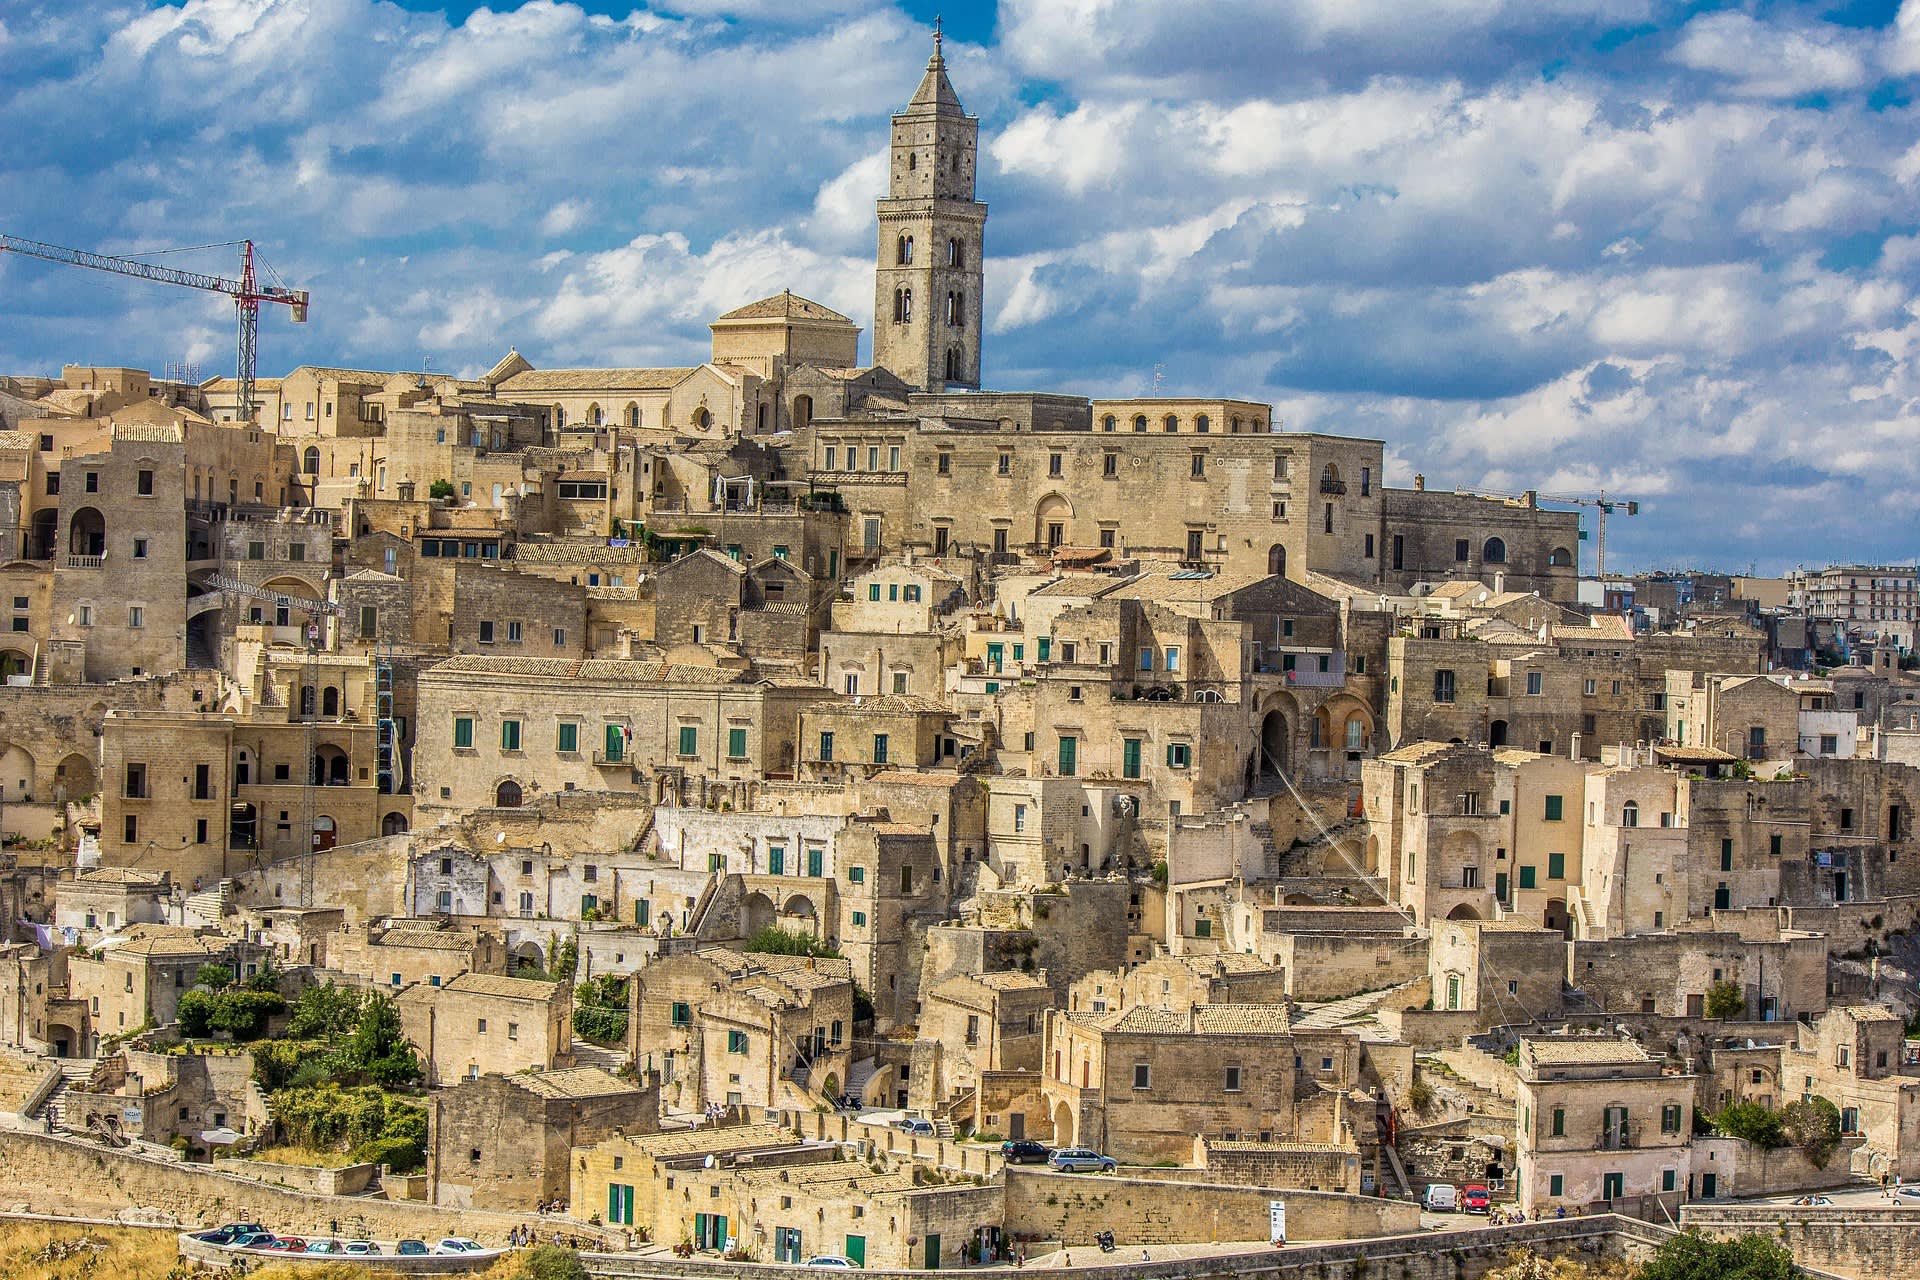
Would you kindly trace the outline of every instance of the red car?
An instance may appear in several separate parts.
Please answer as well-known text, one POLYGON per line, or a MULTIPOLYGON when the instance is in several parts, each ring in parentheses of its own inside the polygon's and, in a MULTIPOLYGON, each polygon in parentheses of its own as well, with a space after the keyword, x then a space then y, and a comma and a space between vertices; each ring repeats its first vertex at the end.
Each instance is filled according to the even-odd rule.
POLYGON ((270 1243, 259 1247, 265 1251, 291 1253, 304 1253, 307 1247, 305 1239, 296 1237, 278 1237, 270 1243))
POLYGON ((1461 1198, 1461 1206, 1464 1212, 1475 1214, 1486 1214, 1490 1212, 1491 1198, 1488 1188, 1482 1185, 1468 1185, 1463 1188, 1461 1198))

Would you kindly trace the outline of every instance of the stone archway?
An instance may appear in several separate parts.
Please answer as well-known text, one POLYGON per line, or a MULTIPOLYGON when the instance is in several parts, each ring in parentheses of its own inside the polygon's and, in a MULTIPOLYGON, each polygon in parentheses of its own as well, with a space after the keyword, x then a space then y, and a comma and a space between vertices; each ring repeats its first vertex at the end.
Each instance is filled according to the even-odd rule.
POLYGON ((1456 906, 1449 912, 1446 918, 1450 920, 1477 921, 1482 918, 1479 913, 1474 907, 1464 903, 1456 906))
POLYGON ((1066 497, 1056 492, 1047 494, 1036 505, 1034 542, 1051 550, 1071 542, 1073 508, 1066 497))
POLYGON ((495 792, 495 808, 518 808, 523 802, 523 793, 519 783, 508 778, 497 784, 495 792))
POLYGON ((1286 549, 1283 544, 1275 543, 1269 547, 1267 572, 1271 576, 1284 576, 1286 572, 1287 556, 1286 549))
POLYGON ((778 915, 772 900, 762 893, 756 892, 746 896, 741 903, 740 914, 742 936, 749 937, 778 924, 778 915))
POLYGON ((381 824, 381 831, 383 836, 390 836, 408 833, 411 824, 405 814, 394 810, 384 815, 381 824))
POLYGON ((1055 1106, 1052 1119, 1053 1131, 1052 1136, 1055 1147, 1078 1146, 1077 1125, 1077 1118, 1073 1108, 1066 1101, 1060 1101, 1055 1106))

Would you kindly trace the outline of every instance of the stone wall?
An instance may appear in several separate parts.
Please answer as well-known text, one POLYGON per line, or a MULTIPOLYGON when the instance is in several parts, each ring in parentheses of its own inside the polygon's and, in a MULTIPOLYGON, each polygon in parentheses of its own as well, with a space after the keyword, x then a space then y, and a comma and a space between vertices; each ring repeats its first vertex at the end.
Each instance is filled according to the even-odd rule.
MULTIPOLYGON (((182 1224, 214 1224, 230 1221, 259 1221, 275 1232, 306 1234, 355 1233, 383 1239, 410 1236, 431 1239, 461 1233, 488 1243, 499 1243, 513 1226, 528 1222, 545 1234, 557 1228, 555 1220, 506 1213, 436 1209, 421 1204, 364 1197, 331 1197, 262 1184, 208 1168, 106 1148, 79 1138, 0 1130, 0 1161, 9 1171, 4 1203, 15 1210, 113 1215, 135 1207, 169 1215, 182 1224)), ((569 1222, 563 1229, 590 1239, 601 1233, 569 1222)))
POLYGON ((1017 1236, 1075 1244, 1089 1241, 1094 1230, 1109 1230, 1128 1244, 1265 1239, 1269 1229, 1269 1200, 1282 1199, 1287 1203, 1289 1236, 1309 1240, 1348 1240, 1418 1230, 1419 1207, 1408 1202, 1321 1192, 1170 1182, 1153 1178, 1093 1177, 1010 1166, 1006 1172, 1007 1196, 1006 1229, 1017 1236))
POLYGON ((1913 1274, 1920 1265, 1920 1215, 1900 1207, 1868 1207, 1796 1208, 1790 1217, 1773 1206, 1738 1207, 1711 1205, 1689 1205, 1681 1212, 1681 1226, 1725 1239, 1753 1232, 1768 1235, 1786 1246, 1802 1266, 1862 1279, 1913 1274))

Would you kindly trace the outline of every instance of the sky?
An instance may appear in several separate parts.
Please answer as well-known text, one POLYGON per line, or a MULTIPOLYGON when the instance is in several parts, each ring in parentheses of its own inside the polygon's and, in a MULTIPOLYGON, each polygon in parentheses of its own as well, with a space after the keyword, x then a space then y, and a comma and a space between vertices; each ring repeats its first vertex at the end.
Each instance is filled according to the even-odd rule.
MULTIPOLYGON (((1608 522, 1609 567, 1780 571, 1799 562, 1914 560, 1920 545, 1920 0, 1712 3, 1653 0, 910 0, 687 0, 479 5, 375 0, 0 0, 0 232, 118 254, 253 238, 284 282, 313 291, 311 323, 263 316, 259 370, 272 376, 302 363, 479 373, 514 346, 540 367, 697 363, 717 314, 786 287, 871 324, 874 221, 889 119, 918 84, 939 10, 952 80, 981 125, 980 198, 987 202, 985 379, 991 387, 1099 395, 1196 394, 1270 401, 1286 428, 1384 439, 1389 483, 1621 496, 1643 505, 1608 522)), ((0 373, 51 374, 67 362, 233 370, 232 304, 211 296, 0 254, 0 373)), ((230 272, 232 249, 159 257, 168 264, 230 272)))

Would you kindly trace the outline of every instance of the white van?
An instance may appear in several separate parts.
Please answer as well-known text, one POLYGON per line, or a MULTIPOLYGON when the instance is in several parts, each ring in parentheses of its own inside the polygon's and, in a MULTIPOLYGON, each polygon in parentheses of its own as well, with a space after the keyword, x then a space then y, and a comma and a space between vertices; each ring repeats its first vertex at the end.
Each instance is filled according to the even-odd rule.
POLYGON ((1427 1186, 1421 1206, 1428 1212, 1441 1213, 1449 1213, 1458 1211, 1458 1197, 1456 1188, 1451 1184, 1434 1183, 1427 1186))

